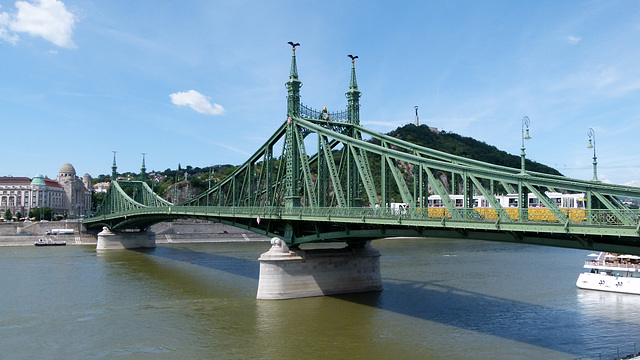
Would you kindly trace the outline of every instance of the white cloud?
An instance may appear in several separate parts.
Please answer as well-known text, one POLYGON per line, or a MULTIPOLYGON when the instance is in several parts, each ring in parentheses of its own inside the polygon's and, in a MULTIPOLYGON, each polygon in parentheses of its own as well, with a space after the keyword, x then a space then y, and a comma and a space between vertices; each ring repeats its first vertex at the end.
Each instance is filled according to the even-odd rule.
POLYGON ((630 181, 623 184, 624 185, 629 186, 640 187, 640 180, 632 180, 630 181))
POLYGON ((60 47, 67 48, 77 48, 71 38, 75 24, 76 19, 75 15, 67 11, 65 5, 61 1, 53 0, 35 0, 33 3, 25 1, 17 1, 15 5, 17 9, 17 13, 10 15, 7 13, 0 13, 0 39, 16 44, 18 37, 16 34, 10 34, 7 30, 18 33, 22 32, 36 37, 40 37, 60 47))
POLYGON ((567 36, 567 38, 566 39, 569 44, 574 45, 581 41, 581 39, 580 37, 572 36, 567 36))
POLYGON ((361 121, 361 125, 366 126, 372 126, 388 128, 394 129, 401 126, 414 122, 410 121, 361 121))
POLYGON ((209 98, 194 90, 190 90, 186 92, 179 92, 169 95, 173 104, 180 106, 188 106, 199 113, 211 115, 223 115, 227 112, 221 105, 214 103, 213 105, 209 102, 209 98))
POLYGON ((615 82, 620 78, 616 69, 612 67, 605 67, 607 68, 602 68, 599 75, 596 80, 596 84, 601 87, 609 85, 615 82))
POLYGON ((7 29, 10 23, 9 14, 5 12, 1 12, 3 13, 0 13, 0 40, 1 40, 14 44, 16 43, 18 39, 18 35, 13 35, 8 32, 7 29))

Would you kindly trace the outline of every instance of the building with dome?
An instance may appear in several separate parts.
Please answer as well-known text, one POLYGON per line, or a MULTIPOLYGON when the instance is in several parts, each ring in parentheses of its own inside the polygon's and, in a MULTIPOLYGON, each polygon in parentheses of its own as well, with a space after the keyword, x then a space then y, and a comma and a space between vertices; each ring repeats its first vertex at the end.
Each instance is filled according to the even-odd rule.
POLYGON ((61 168, 57 177, 57 182, 63 189, 65 194, 64 201, 64 207, 68 215, 78 216, 87 215, 91 208, 91 194, 90 189, 92 189, 91 178, 89 174, 85 174, 82 179, 77 177, 75 169, 70 163, 66 163, 61 168))
POLYGON ((92 180, 88 173, 81 179, 77 177, 74 167, 67 162, 61 168, 57 177, 56 181, 37 175, 31 179, 27 177, 0 177, 0 217, 8 208, 13 215, 19 212, 25 217, 32 209, 47 207, 51 208, 55 215, 67 215, 73 217, 87 215, 91 208, 91 196, 92 180))

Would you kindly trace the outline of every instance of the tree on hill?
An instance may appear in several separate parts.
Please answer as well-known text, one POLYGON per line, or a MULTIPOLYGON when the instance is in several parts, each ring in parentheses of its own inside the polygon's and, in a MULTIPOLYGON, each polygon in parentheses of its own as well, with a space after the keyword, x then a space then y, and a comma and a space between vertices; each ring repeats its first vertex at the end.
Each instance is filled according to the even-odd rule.
MULTIPOLYGON (((419 145, 451 154, 498 165, 519 169, 520 167, 520 156, 512 155, 493 146, 469 137, 465 137, 454 133, 438 132, 434 132, 425 125, 416 126, 413 124, 408 124, 387 134, 419 145)), ((537 162, 526 159, 526 169, 531 171, 545 173, 555 175, 563 175, 555 169, 537 162)))
MULTIPOLYGON (((409 124, 392 131, 387 135, 435 150, 454 155, 498 165, 520 169, 520 157, 510 154, 495 147, 469 137, 464 137, 454 133, 435 132, 425 125, 417 126, 409 124)), ((462 191, 462 181, 456 177, 455 184, 451 184, 453 180, 450 172, 438 172, 434 175, 440 179, 445 187, 456 193, 462 191)), ((375 184, 381 184, 381 165, 379 156, 371 156, 368 161, 375 184)), ((557 175, 562 175, 557 170, 536 162, 528 160, 526 162, 527 170, 557 175)), ((404 175, 407 186, 412 187, 414 183, 412 165, 399 161, 397 166, 407 169, 404 175)), ((391 202, 400 202, 401 198, 396 184, 392 182, 389 187, 391 202)), ((507 192, 499 184, 495 191, 502 193, 507 192)), ((368 201, 363 193, 362 203, 367 205, 368 201)), ((371 142, 379 145, 381 142, 372 138, 371 142)))

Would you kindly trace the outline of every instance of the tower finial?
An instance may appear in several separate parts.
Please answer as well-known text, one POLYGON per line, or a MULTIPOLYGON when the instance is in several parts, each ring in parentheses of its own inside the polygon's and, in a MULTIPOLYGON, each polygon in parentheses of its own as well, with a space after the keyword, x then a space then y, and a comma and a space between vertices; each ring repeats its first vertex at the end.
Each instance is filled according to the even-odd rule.
POLYGON ((292 47, 293 52, 292 55, 291 67, 290 74, 290 78, 297 79, 298 77, 297 65, 296 60, 295 54, 296 46, 300 46, 300 44, 289 41, 288 44, 290 44, 292 47))
POLYGON ((295 43, 291 42, 287 42, 292 46, 293 51, 292 55, 290 75, 289 80, 286 84, 287 89, 288 93, 287 99, 287 115, 291 117, 298 116, 300 112, 300 95, 299 91, 302 84, 298 77, 297 65, 296 60, 295 50, 296 46, 300 46, 300 43, 295 43))
POLYGON ((355 69, 355 59, 359 58, 356 56, 349 54, 348 57, 351 58, 352 65, 351 74, 350 85, 350 89, 356 89, 357 91, 357 83, 355 69))
POLYGON ((348 101, 348 117, 350 122, 354 124, 359 125, 359 100, 361 93, 358 89, 355 68, 355 60, 359 57, 349 54, 348 57, 351 58, 352 65, 350 82, 349 89, 346 94, 348 101))
POLYGON ((288 44, 292 46, 292 49, 295 53, 296 46, 300 46, 300 43, 295 43, 291 41, 289 41, 288 44))

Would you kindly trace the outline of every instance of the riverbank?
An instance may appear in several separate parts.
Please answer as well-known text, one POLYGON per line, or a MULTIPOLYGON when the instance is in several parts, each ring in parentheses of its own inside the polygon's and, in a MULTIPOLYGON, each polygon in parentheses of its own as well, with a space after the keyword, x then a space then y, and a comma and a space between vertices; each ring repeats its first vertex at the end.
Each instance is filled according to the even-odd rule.
MULTIPOLYGON (((84 232, 81 222, 74 220, 69 221, 12 223, 0 223, 0 246, 32 246, 41 238, 49 238, 55 241, 64 241, 69 245, 97 245, 97 232, 84 232), (53 229, 72 229, 75 233, 67 235, 45 235, 47 231, 51 231, 53 229)), ((156 244, 169 243, 229 242, 264 241, 270 241, 268 237, 263 236, 227 225, 194 220, 188 221, 184 220, 157 224, 152 226, 150 230, 156 234, 156 244)))

